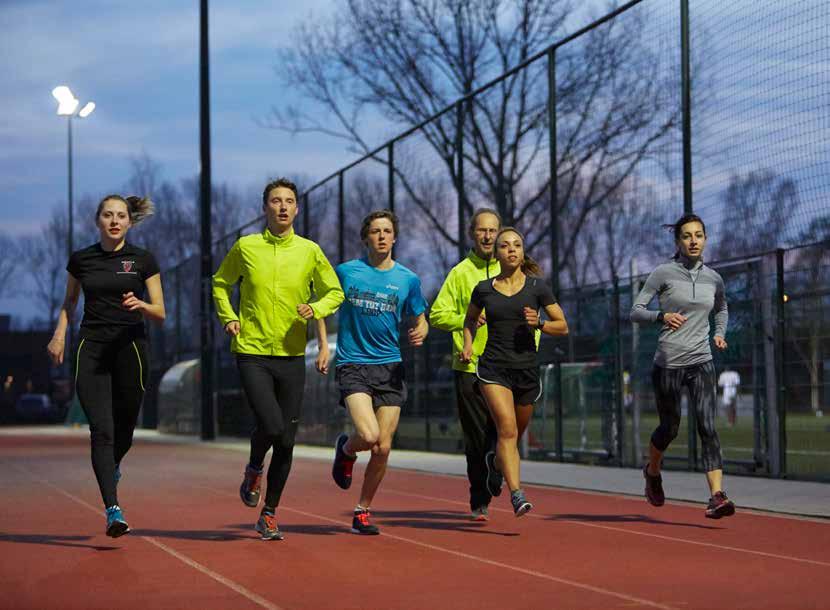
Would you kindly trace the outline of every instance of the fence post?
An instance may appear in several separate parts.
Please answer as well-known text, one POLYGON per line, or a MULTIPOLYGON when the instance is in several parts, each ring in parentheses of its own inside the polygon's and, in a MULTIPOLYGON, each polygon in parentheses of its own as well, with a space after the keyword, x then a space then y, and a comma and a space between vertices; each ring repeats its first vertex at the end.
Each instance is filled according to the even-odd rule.
POLYGON ((458 243, 458 255, 459 259, 463 260, 465 256, 465 224, 464 220, 465 202, 464 157, 463 135, 464 121, 464 100, 457 102, 456 111, 456 171, 457 189, 458 243))
POLYGON ((614 442, 618 465, 622 466, 624 462, 623 455, 624 444, 623 439, 624 428, 623 421, 623 355, 621 321, 619 313, 620 304, 619 278, 615 270, 613 276, 613 297, 612 301, 614 326, 614 399, 615 425, 610 428, 615 435, 614 442))
POLYGON ((563 380, 562 371, 562 357, 557 357, 555 364, 555 383, 556 391, 554 396, 555 404, 555 423, 556 427, 555 440, 556 451, 559 462, 564 462, 564 445, 563 416, 563 389, 562 384, 563 380))
POLYGON ((776 334, 778 339, 776 346, 777 407, 778 421, 777 431, 778 435, 778 462, 780 470, 778 476, 785 477, 787 472, 786 463, 786 447, 787 443, 786 428, 787 387, 785 359, 786 335, 786 300, 784 273, 784 250, 779 248, 776 252, 776 299, 777 303, 776 312, 776 334))
POLYGON ((551 285, 554 296, 559 299, 560 284, 559 279, 559 227, 558 204, 557 136, 556 91, 556 47, 549 49, 547 56, 548 68, 548 97, 549 151, 550 195, 549 205, 551 241, 550 249, 551 261, 551 285))
POLYGON ((395 205, 395 192, 394 169, 394 140, 389 142, 388 147, 388 209, 394 213, 395 205))
POLYGON ((682 126, 683 174, 683 191, 684 213, 688 214, 693 212, 692 169, 691 134, 691 86, 690 63, 690 31, 689 0, 680 0, 681 18, 681 72, 682 126))
POLYGON ((345 202, 344 179, 344 172, 340 171, 338 174, 338 262, 343 262, 345 258, 344 228, 345 220, 345 202))
POLYGON ((303 236, 310 239, 310 217, 309 202, 309 198, 308 191, 302 195, 303 203, 303 236))

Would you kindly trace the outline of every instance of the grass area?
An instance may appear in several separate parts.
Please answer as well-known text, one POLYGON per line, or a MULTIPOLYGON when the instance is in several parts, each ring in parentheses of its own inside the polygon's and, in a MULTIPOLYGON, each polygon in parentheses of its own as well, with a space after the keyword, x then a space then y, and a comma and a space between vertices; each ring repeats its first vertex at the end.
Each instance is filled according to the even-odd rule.
MULTIPOLYGON (((786 423, 787 431, 787 473, 795 477, 830 478, 830 417, 818 418, 812 415, 788 414, 786 423)), ((730 428, 725 417, 717 417, 716 424, 725 460, 753 460, 753 421, 747 417, 739 418, 735 426, 730 428)), ((582 421, 575 417, 565 417, 563 429, 565 450, 604 451, 602 420, 597 414, 582 421)), ((431 450, 458 452, 463 451, 463 434, 456 418, 436 418, 431 420, 429 430, 431 450)), ((424 419, 402 417, 398 432, 398 446, 409 448, 424 448, 427 431, 424 419)), ((551 417, 544 421, 538 412, 531 425, 531 445, 552 452, 555 446, 555 422, 551 417)), ((678 437, 665 455, 683 460, 687 455, 687 421, 684 416, 678 437)), ((657 414, 644 414, 641 418, 639 438, 643 451, 647 449, 651 433, 658 424, 657 414)), ((626 434, 623 442, 628 443, 631 421, 629 417, 626 421, 626 434)))

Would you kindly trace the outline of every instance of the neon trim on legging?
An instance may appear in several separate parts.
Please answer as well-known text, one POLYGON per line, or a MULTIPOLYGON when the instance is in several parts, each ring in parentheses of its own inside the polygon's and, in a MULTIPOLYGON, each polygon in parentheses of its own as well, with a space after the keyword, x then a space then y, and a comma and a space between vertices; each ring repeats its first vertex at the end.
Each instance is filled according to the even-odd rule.
POLYGON ((79 345, 78 349, 76 353, 76 366, 74 383, 77 387, 77 381, 79 369, 79 358, 81 350, 82 347, 86 339, 82 339, 81 343, 79 345))
POLYGON ((140 386, 143 393, 145 389, 143 383, 143 368, 139 352, 136 345, 134 341, 131 343, 136 353, 139 365, 139 378, 140 386))

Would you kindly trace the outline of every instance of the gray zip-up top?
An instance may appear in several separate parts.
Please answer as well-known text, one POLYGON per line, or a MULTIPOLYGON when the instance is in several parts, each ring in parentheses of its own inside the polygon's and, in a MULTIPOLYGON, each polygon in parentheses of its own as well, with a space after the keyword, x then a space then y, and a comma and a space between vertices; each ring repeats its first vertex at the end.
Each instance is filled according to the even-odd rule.
POLYGON ((661 313, 681 313, 688 319, 679 329, 675 330, 664 324, 660 333, 654 363, 664 368, 679 368, 702 363, 711 360, 709 313, 715 309, 715 336, 725 337, 728 320, 728 312, 723 279, 719 274, 699 261, 692 267, 688 269, 686 259, 681 258, 660 265, 651 273, 632 306, 630 318, 633 323, 657 323, 661 313), (658 296, 660 311, 646 309, 655 295, 658 296))

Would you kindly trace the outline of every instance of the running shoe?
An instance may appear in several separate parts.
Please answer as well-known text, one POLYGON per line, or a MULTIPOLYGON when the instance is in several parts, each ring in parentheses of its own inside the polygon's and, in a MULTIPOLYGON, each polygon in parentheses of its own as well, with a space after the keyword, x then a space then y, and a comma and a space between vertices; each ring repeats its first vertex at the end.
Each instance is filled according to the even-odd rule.
POLYGON ((247 506, 252 507, 256 507, 260 498, 260 492, 263 470, 254 468, 249 463, 246 467, 241 485, 239 491, 242 502, 247 506))
POLYGON ((503 475, 497 468, 495 464, 496 455, 494 451, 489 451, 485 456, 485 461, 487 473, 486 487, 491 496, 497 497, 501 494, 503 482, 503 475))
POLYGON ((723 517, 731 516, 735 514, 735 505, 726 495, 723 491, 718 491, 710 498, 705 513, 705 517, 713 519, 719 519, 723 517))
POLYGON ((261 539, 266 541, 275 540, 283 540, 283 536, 278 527, 276 522, 276 518, 274 514, 262 512, 255 526, 255 530, 261 534, 261 539))
POLYGON ((119 537, 129 532, 130 530, 129 526, 124 518, 121 508, 117 505, 114 505, 106 509, 106 518, 107 524, 106 531, 106 535, 115 538, 119 537))
POLYGON ((349 438, 345 433, 341 433, 336 439, 335 448, 335 456, 332 468, 332 476, 336 484, 342 489, 349 489, 352 482, 352 473, 354 464, 356 460, 356 456, 350 457, 342 450, 349 438))
POLYGON ((367 535, 378 535, 380 532, 378 528, 370 523, 369 519, 370 515, 370 511, 367 509, 355 509, 351 530, 352 533, 367 535))
POLYGON ((484 522, 489 521, 489 513, 487 505, 483 505, 476 508, 471 511, 471 517, 473 521, 484 522))
POLYGON ((665 496, 662 485, 662 478, 660 474, 655 476, 648 473, 648 463, 646 463, 643 468, 643 474, 646 482, 645 489, 645 495, 649 503, 654 506, 657 507, 663 506, 665 502, 665 496))
POLYGON ((517 489, 511 493, 511 501, 514 510, 514 514, 517 518, 522 516, 531 510, 533 506, 526 498, 522 489, 517 489))

